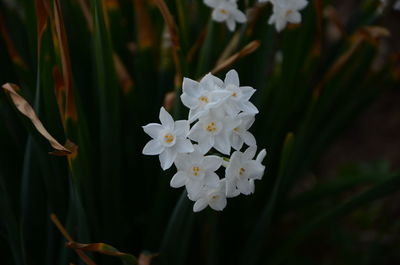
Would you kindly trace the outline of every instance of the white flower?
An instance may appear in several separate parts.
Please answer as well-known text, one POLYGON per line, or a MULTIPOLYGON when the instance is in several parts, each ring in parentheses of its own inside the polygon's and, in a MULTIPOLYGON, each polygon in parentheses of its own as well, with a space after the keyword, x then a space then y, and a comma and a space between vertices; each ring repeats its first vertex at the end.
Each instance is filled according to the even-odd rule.
POLYGON ((189 198, 195 199, 205 185, 210 186, 219 186, 219 178, 215 171, 221 166, 222 162, 222 158, 217 156, 206 156, 200 151, 199 147, 195 145, 194 147, 195 151, 191 153, 187 154, 179 154, 175 162, 177 168, 177 172, 172 178, 170 183, 171 187, 178 188, 184 186, 186 186, 188 193, 189 198))
POLYGON ((184 78, 182 88, 183 92, 181 98, 183 104, 190 109, 189 114, 189 122, 192 122, 201 116, 207 115, 209 110, 217 107, 222 104, 225 99, 229 97, 229 93, 225 91, 220 88, 223 84, 222 80, 216 77, 211 74, 207 74, 200 82, 195 81, 188 78, 184 78))
POLYGON ((222 107, 227 113, 227 114, 231 116, 235 116, 241 111, 252 114, 258 114, 258 109, 249 101, 250 97, 254 94, 255 90, 251 87, 247 86, 240 86, 238 74, 235 70, 230 70, 226 75, 224 82, 224 86, 225 90, 229 91, 230 96, 224 103, 222 107))
POLYGON ((255 120, 255 116, 251 114, 244 113, 240 113, 237 118, 241 122, 238 126, 233 129, 233 132, 231 136, 231 143, 232 147, 236 150, 240 150, 242 148, 243 144, 244 143, 245 143, 249 146, 256 146, 256 141, 255 137, 247 130, 251 127, 255 120))
POLYGON ((186 153, 193 152, 193 145, 187 138, 189 131, 189 122, 185 120, 174 121, 170 114, 161 106, 159 117, 161 124, 151 123, 143 127, 144 131, 153 138, 153 139, 146 144, 143 150, 143 154, 148 155, 159 155, 159 159, 163 170, 170 168, 176 158, 178 153, 186 153))
POLYGON ((269 20, 269 24, 275 24, 276 30, 281 32, 285 28, 288 22, 297 24, 301 22, 301 15, 299 11, 305 8, 308 4, 308 0, 270 0, 273 5, 273 13, 269 20))
POLYGON ((223 22, 225 21, 227 26, 230 31, 234 31, 236 27, 236 23, 246 23, 247 19, 244 13, 238 9, 237 4, 235 0, 204 0, 204 3, 213 9, 212 16, 213 20, 219 22, 223 22))
POLYGON ((397 0, 395 3, 393 8, 396 10, 400 11, 400 0, 397 0))
POLYGON ((261 179, 264 173, 265 167, 261 163, 264 158, 266 154, 265 148, 260 152, 255 160, 252 159, 255 155, 257 148, 256 146, 249 147, 244 153, 239 151, 235 151, 232 155, 229 162, 228 166, 225 171, 226 183, 226 195, 229 197, 233 197, 237 194, 237 190, 243 194, 248 195, 254 192, 254 180, 261 179))
POLYGON ((207 152, 213 147, 221 153, 229 155, 231 146, 230 140, 233 129, 237 127, 240 121, 234 119, 228 116, 225 116, 223 112, 216 110, 210 110, 208 116, 201 117, 199 120, 191 129, 188 137, 192 140, 196 141, 203 153, 207 152))
POLYGON ((193 207, 193 212, 198 212, 204 209, 208 206, 217 211, 221 211, 226 207, 227 201, 225 193, 225 180, 220 180, 217 186, 208 186, 204 187, 199 196, 195 201, 196 201, 193 207))

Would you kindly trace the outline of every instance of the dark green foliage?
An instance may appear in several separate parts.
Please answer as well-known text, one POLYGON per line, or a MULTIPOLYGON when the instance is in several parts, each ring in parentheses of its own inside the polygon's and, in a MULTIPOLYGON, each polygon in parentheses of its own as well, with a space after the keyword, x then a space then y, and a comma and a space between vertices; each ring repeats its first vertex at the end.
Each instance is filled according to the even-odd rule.
MULTIPOLYGON (((154 1, 136 0, 132 1, 18 0, 13 7, 0 0, 0 81, 15 83, 21 87, 20 93, 34 108, 47 130, 61 143, 70 140, 78 146, 77 152, 68 157, 50 156, 51 148, 26 117, 20 114, 5 93, 0 93, 0 259, 2 264, 30 265, 83 264, 73 250, 64 247, 66 241, 50 220, 50 214, 55 213, 75 241, 81 243, 104 242, 123 252, 153 257, 154 264, 252 264, 320 264, 331 256, 302 254, 303 243, 316 250, 325 244, 338 254, 325 264, 377 264, 384 254, 386 264, 400 260, 400 255, 381 239, 354 247, 350 242, 360 242, 359 233, 346 226, 349 221, 370 228, 384 206, 384 198, 399 190, 400 175, 389 170, 385 163, 362 166, 348 166, 334 180, 315 175, 316 184, 308 190, 294 193, 294 188, 312 173, 316 163, 340 134, 385 90, 394 84, 391 62, 385 57, 381 66, 375 67, 380 47, 378 39, 385 36, 384 29, 366 27, 379 24, 375 1, 360 1, 344 28, 346 32, 333 41, 326 32, 332 23, 320 7, 327 7, 331 1, 312 1, 303 13, 303 23, 278 33, 267 22, 271 12, 270 5, 257 5, 257 19, 231 34, 224 25, 210 21, 210 10, 199 0, 165 1, 175 21, 180 43, 176 48, 183 76, 197 80, 213 69, 227 46, 233 43, 229 56, 239 51, 252 40, 261 41, 259 49, 229 66, 239 72, 241 83, 258 89, 252 100, 260 110, 252 130, 260 148, 267 148, 266 173, 262 181, 257 181, 255 195, 231 199, 221 214, 208 209, 200 213, 192 213, 193 204, 182 191, 169 188, 169 182, 174 170, 161 171, 157 157, 142 156, 141 152, 148 139, 140 126, 158 121, 158 112, 168 93, 175 91, 179 97, 181 80, 175 80, 176 68, 172 53, 173 45, 163 36, 169 31, 154 1), (60 39, 56 17, 57 3, 61 12, 61 23, 65 28, 65 40, 60 39), (64 74, 69 60, 72 74, 64 74), (45 23, 39 36, 40 22, 45 23), (339 218, 348 218, 348 222, 341 222, 339 218)), ((121 264, 118 258, 87 253, 98 264, 121 264)), ((183 118, 188 112, 177 102, 170 101, 175 118, 183 118)), ((399 233, 400 223, 393 220, 377 232, 399 233)), ((253 6, 256 1, 239 1, 242 9, 253 6)), ((222 78, 226 69, 215 74, 222 78)))

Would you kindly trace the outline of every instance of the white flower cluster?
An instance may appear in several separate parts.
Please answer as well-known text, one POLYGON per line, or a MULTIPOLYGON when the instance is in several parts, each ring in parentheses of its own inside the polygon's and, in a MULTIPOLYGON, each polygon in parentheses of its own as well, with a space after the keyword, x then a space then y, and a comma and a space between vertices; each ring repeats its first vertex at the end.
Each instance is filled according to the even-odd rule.
POLYGON ((174 121, 170 114, 162 107, 159 116, 161 124, 152 123, 142 127, 144 131, 153 138, 143 149, 143 155, 158 155, 162 169, 166 170, 175 164, 177 172, 171 180, 170 185, 175 188, 185 186, 190 200, 195 201, 193 211, 201 211, 209 205, 212 209, 219 211, 223 210, 227 203, 227 198, 234 197, 240 194, 248 195, 254 192, 254 180, 261 179, 264 173, 265 168, 262 162, 266 154, 264 149, 256 156, 257 147, 255 138, 248 130, 255 120, 258 110, 249 100, 255 91, 252 87, 240 86, 238 74, 234 69, 227 73, 224 81, 208 73, 200 82, 185 78, 183 82, 183 93, 180 97, 184 105, 190 109, 188 120, 174 121), (225 175, 221 180, 216 171, 225 166, 225 175), (226 157, 208 154, 212 148, 226 157), (244 144, 248 145, 246 150, 242 152, 244 144))
MULTIPOLYGON (((301 15, 299 11, 305 8, 308 4, 308 0, 259 0, 259 2, 270 2, 273 6, 273 13, 269 19, 269 24, 274 24, 277 31, 281 31, 285 28, 288 23, 292 23, 296 24, 301 23, 301 15)), ((244 13, 238 9, 237 2, 239 0, 203 0, 205 4, 213 9, 212 16, 213 20, 220 22, 226 22, 227 26, 230 31, 234 31, 236 27, 236 23, 244 23, 247 21, 246 17, 244 13)))

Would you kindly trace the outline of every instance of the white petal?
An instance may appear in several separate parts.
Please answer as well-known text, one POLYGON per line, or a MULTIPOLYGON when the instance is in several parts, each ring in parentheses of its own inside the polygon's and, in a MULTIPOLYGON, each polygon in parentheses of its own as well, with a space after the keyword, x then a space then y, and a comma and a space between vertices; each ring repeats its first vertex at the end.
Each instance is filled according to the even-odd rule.
POLYGON ((257 150, 257 146, 251 146, 246 149, 246 150, 243 154, 244 158, 247 160, 251 160, 253 159, 255 155, 257 150))
POLYGON ((220 134, 218 135, 217 135, 215 140, 214 147, 215 149, 224 154, 229 155, 230 153, 231 145, 229 140, 229 136, 228 136, 224 134, 220 134))
POLYGON ((189 109, 193 109, 197 107, 198 105, 198 99, 187 94, 188 93, 183 93, 180 97, 182 102, 184 106, 188 107, 189 109))
POLYGON ((241 137, 237 134, 235 132, 232 136, 231 140, 232 140, 231 142, 232 146, 235 150, 239 150, 241 149, 243 145, 243 141, 241 137))
POLYGON ((237 184, 238 185, 238 189, 241 193, 245 195, 250 195, 248 194, 254 193, 254 182, 252 181, 240 179, 237 184))
POLYGON ((240 23, 245 23, 247 20, 246 15, 241 11, 237 9, 236 8, 233 12, 232 10, 232 15, 233 15, 235 20, 240 23))
POLYGON ((239 103, 239 107, 240 107, 242 111, 252 114, 257 114, 259 111, 258 110, 252 103, 248 101, 244 101, 239 103))
POLYGON ((213 147, 214 143, 214 138, 212 137, 206 137, 199 141, 198 144, 200 148, 202 153, 206 153, 213 147))
POLYGON ((189 156, 188 154, 178 154, 174 162, 175 165, 179 172, 180 171, 186 171, 190 166, 188 162, 189 156))
POLYGON ((216 171, 222 164, 223 159, 221 157, 215 156, 205 156, 202 165, 205 169, 205 170, 210 171, 216 171))
POLYGON ((226 22, 228 29, 232 32, 234 31, 236 27, 236 23, 234 19, 232 18, 230 18, 226 20, 226 22))
POLYGON ((150 136, 155 139, 158 138, 160 132, 163 128, 163 126, 159 124, 155 123, 151 123, 147 125, 142 127, 145 132, 150 136))
POLYGON ((279 20, 278 18, 275 24, 276 28, 276 30, 279 32, 283 30, 286 26, 287 22, 285 19, 281 18, 279 20))
POLYGON ((202 188, 204 185, 204 183, 200 180, 194 180, 188 179, 187 184, 186 182, 186 187, 187 191, 190 196, 188 197, 194 198, 198 198, 202 190, 202 188))
POLYGON ((213 172, 212 173, 208 173, 205 177, 204 181, 205 185, 209 186, 210 187, 218 187, 218 186, 220 182, 220 180, 217 174, 213 172))
POLYGON ((212 13, 212 19, 218 22, 221 22, 227 20, 228 16, 228 14, 221 11, 221 9, 214 9, 212 13))
POLYGON ((175 146, 177 153, 190 153, 194 151, 193 145, 190 140, 186 139, 178 139, 176 142, 175 146))
POLYGON ((174 188, 178 188, 184 186, 187 178, 186 174, 180 171, 178 171, 173 177, 170 182, 170 186, 174 188))
POLYGON ((298 12, 291 12, 287 17, 287 21, 291 23, 297 24, 301 22, 301 14, 298 12))
POLYGON ((244 142, 249 146, 255 146, 257 145, 255 137, 250 132, 246 131, 240 134, 241 140, 242 138, 244 142))
POLYGON ((167 148, 160 154, 159 158, 161 166, 162 169, 165 170, 171 167, 177 156, 177 152, 172 148, 167 148))
POLYGON ((226 180, 226 196, 232 198, 230 197, 234 197, 238 195, 236 187, 236 181, 238 180, 234 179, 229 179, 231 180, 226 180))
POLYGON ((202 199, 197 200, 194 205, 193 207, 193 211, 196 212, 197 212, 201 211, 207 207, 207 203, 208 204, 206 199, 204 198, 200 198, 202 199))
POLYGON ((242 94, 242 99, 245 100, 249 100, 253 94, 254 94, 256 90, 253 88, 249 86, 242 86, 244 87, 240 87, 242 94))
POLYGON ((227 204, 227 200, 225 196, 221 194, 219 198, 218 199, 214 199, 209 201, 209 204, 211 208, 217 211, 221 211, 225 208, 227 204))
POLYGON ((165 147, 161 144, 159 140, 152 139, 154 140, 149 141, 145 146, 142 152, 145 155, 158 155, 164 151, 165 147))
POLYGON ((170 130, 174 130, 174 124, 175 124, 173 119, 171 115, 163 108, 165 107, 161 107, 159 117, 160 120, 162 125, 170 130))
POLYGON ((182 87, 183 93, 185 93, 192 97, 197 97, 199 93, 199 84, 198 82, 188 78, 184 78, 183 81, 182 87))
POLYGON ((245 166, 248 171, 246 173, 249 179, 262 179, 265 170, 265 166, 253 160, 245 163, 245 166))
POLYGON ((260 163, 262 163, 262 162, 264 159, 267 153, 265 149, 261 150, 257 156, 256 161, 260 163))
POLYGON ((224 81, 225 85, 227 85, 231 84, 235 86, 239 86, 239 77, 237 72, 233 69, 227 73, 224 81))
POLYGON ((203 130, 202 125, 200 122, 198 122, 190 129, 188 137, 193 140, 199 142, 204 138, 206 137, 206 136, 203 130))
POLYGON ((174 131, 176 136, 178 136, 187 137, 187 136, 189 133, 190 125, 189 127, 189 122, 186 120, 180 120, 175 122, 175 131, 174 131))
POLYGON ((241 119, 241 125, 242 129, 246 131, 247 130, 251 127, 255 120, 255 114, 245 114, 243 113, 240 115, 241 119))

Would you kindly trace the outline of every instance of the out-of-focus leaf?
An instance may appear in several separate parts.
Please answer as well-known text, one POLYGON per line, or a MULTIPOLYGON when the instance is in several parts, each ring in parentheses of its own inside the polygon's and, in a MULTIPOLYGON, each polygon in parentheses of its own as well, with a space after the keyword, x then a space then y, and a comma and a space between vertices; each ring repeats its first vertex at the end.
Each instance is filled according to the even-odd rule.
POLYGON ((61 145, 58 141, 51 136, 45 128, 42 123, 37 116, 35 112, 29 103, 15 91, 19 91, 19 88, 17 85, 9 83, 5 83, 2 87, 8 94, 18 110, 24 115, 29 118, 37 130, 43 137, 47 139, 50 144, 55 150, 49 153, 55 155, 69 155, 73 153, 73 148, 77 148, 72 142, 68 142, 65 146, 61 145))
POLYGON ((64 97, 63 101, 59 99, 58 100, 59 103, 63 102, 66 106, 60 106, 63 111, 61 113, 63 120, 63 122, 67 119, 77 120, 77 113, 75 105, 75 99, 72 85, 73 81, 69 50, 66 33, 60 6, 59 0, 54 0, 54 18, 55 28, 57 36, 60 54, 61 59, 63 80, 64 86, 60 86, 64 89, 61 90, 64 97))
POLYGON ((308 220, 303 226, 299 227, 279 250, 271 259, 271 264, 275 264, 277 265, 281 264, 290 256, 289 253, 308 235, 317 228, 324 224, 337 220, 336 218, 347 214, 352 211, 353 211, 362 206, 387 196, 399 190, 400 186, 400 175, 395 174, 390 178, 383 181, 375 186, 351 199, 340 204, 316 216, 312 220, 308 220))
POLYGON ((121 259, 125 265, 134 265, 138 264, 136 257, 130 254, 121 252, 117 249, 112 246, 109 245, 104 243, 100 243, 82 244, 74 242, 69 242, 65 245, 69 248, 71 248, 77 250, 96 252, 106 255, 115 256, 121 259))
POLYGON ((281 190, 281 186, 284 179, 283 179, 286 175, 287 163, 290 158, 293 146, 294 138, 294 133, 288 133, 284 142, 280 166, 279 174, 273 189, 272 193, 267 201, 260 217, 254 229, 247 242, 245 250, 243 254, 242 260, 242 264, 250 265, 255 264, 259 261, 262 255, 261 254, 265 245, 266 240, 270 232, 270 228, 279 198, 279 196, 282 196, 281 190))

